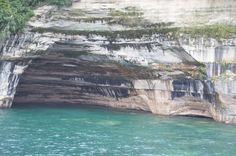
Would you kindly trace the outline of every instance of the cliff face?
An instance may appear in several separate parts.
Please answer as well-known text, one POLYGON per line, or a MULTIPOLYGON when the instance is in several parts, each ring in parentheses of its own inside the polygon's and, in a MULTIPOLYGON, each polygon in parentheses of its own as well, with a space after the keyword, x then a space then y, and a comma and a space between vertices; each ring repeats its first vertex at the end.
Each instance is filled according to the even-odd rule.
POLYGON ((188 40, 181 40, 181 46, 193 56, 197 60, 204 63, 206 66, 207 75, 214 83, 214 87, 217 93, 218 99, 221 105, 230 115, 234 116, 236 113, 236 87, 236 69, 236 38, 225 40, 220 40, 201 38, 196 39, 188 40))
MULTIPOLYGON (((214 3, 210 1, 201 1, 199 8, 191 5, 183 10, 183 5, 177 5, 177 1, 173 1, 174 8, 167 10, 152 5, 158 2, 149 0, 145 4, 138 1, 122 1, 113 2, 109 1, 99 2, 91 0, 77 2, 70 8, 59 9, 52 7, 43 7, 35 10, 36 16, 30 21, 25 33, 12 36, 2 47, 0 84, 1 94, 0 102, 1 107, 10 107, 14 98, 13 105, 38 103, 39 104, 87 104, 148 111, 156 114, 167 115, 187 115, 211 117, 218 121, 230 123, 236 123, 234 104, 235 96, 234 88, 228 85, 227 92, 223 92, 220 88, 227 83, 220 75, 226 73, 231 74, 231 80, 234 72, 234 59, 228 56, 234 56, 236 44, 234 37, 230 39, 215 39, 211 36, 201 36, 193 37, 178 27, 193 25, 190 19, 201 25, 202 19, 197 18, 196 11, 210 21, 210 24, 229 21, 228 14, 235 15, 235 10, 227 8, 236 5, 233 1, 214 3), (224 62, 228 60, 227 68, 221 68, 221 62, 224 62), (216 15, 212 16, 208 9, 213 9, 216 15), (222 7, 221 14, 217 14, 219 7, 222 7), (204 65, 198 62, 206 63, 206 71, 204 65), (180 17, 185 14, 186 19, 180 17)), ((157 1, 161 4, 165 2, 157 1)))
MULTIPOLYGON (((192 65, 195 61, 191 63, 161 63, 157 64, 157 60, 153 66, 141 66, 121 60, 117 61, 106 55, 95 54, 91 51, 96 50, 88 46, 87 51, 89 52, 85 52, 84 43, 82 48, 80 43, 73 43, 73 47, 70 43, 58 43, 48 51, 49 55, 38 58, 33 61, 24 73, 16 92, 15 103, 47 103, 60 104, 64 103, 81 104, 88 104, 108 106, 120 108, 136 109, 164 115, 196 115, 212 117, 211 108, 214 108, 215 100, 215 94, 213 85, 210 81, 197 79, 191 76, 194 72, 196 65, 192 65), (166 65, 170 67, 160 67, 166 65), (170 65, 176 66, 171 67, 170 65)), ((151 52, 154 56, 167 58, 173 55, 182 61, 187 60, 189 56, 185 57, 185 52, 183 51, 178 54, 170 52, 165 53, 151 52)), ((144 51, 135 50, 140 53, 144 51)))

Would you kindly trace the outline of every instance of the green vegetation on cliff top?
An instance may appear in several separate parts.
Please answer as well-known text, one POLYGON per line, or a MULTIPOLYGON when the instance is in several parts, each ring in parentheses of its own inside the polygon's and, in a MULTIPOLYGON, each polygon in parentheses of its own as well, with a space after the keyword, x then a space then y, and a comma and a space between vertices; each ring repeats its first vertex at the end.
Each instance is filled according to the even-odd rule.
POLYGON ((99 30, 68 30, 57 28, 51 27, 45 28, 40 27, 32 29, 32 31, 37 32, 43 33, 46 32, 58 33, 70 35, 85 35, 83 36, 97 35, 105 37, 110 39, 121 38, 129 39, 136 38, 140 38, 144 36, 149 36, 149 35, 158 33, 162 34, 166 34, 171 32, 175 32, 178 30, 175 28, 149 28, 151 29, 146 28, 140 29, 122 30, 118 30, 114 31, 106 30, 103 31, 99 30))
POLYGON ((174 37, 178 37, 181 34, 188 34, 192 36, 193 37, 201 36, 213 38, 218 39, 226 39, 230 38, 235 37, 236 33, 236 26, 227 25, 221 24, 216 25, 203 26, 195 27, 183 27, 185 28, 179 27, 161 27, 159 26, 147 28, 142 28, 126 30, 112 31, 107 30, 103 31, 97 30, 92 31, 90 30, 66 30, 62 28, 51 27, 43 28, 41 27, 35 28, 31 31, 39 32, 44 33, 42 32, 47 32, 60 33, 70 35, 82 35, 86 36, 93 35, 98 35, 103 36, 109 38, 139 38, 145 36, 149 36, 153 34, 163 34, 174 37))
MULTIPOLYGON (((92 34, 106 36, 112 38, 120 37, 123 38, 135 38, 157 33, 164 34, 169 34, 174 37, 180 34, 188 34, 194 37, 197 36, 202 36, 214 38, 218 39, 235 37, 236 33, 236 26, 229 25, 225 24, 220 24, 200 26, 182 27, 172 27, 171 24, 163 25, 165 24, 151 24, 142 18, 143 13, 139 10, 134 7, 128 7, 120 10, 111 9, 109 13, 110 17, 108 23, 109 25, 115 24, 127 26, 132 27, 140 27, 137 29, 111 32, 107 31, 91 31, 69 30, 65 30, 58 28, 36 28, 32 31, 61 33, 73 35, 75 34, 88 35, 92 34)), ((71 5, 73 0, 0 0, 0 39, 5 35, 10 33, 12 34, 21 31, 24 27, 26 23, 33 14, 32 9, 37 6, 46 4, 50 4, 60 6, 71 5)))
POLYGON ((44 4, 48 4, 60 6, 69 5, 72 3, 72 0, 0 0, 0 38, 9 33, 14 33, 18 32, 23 29, 26 23, 33 14, 32 9, 37 6, 40 5, 44 4))
POLYGON ((200 26, 190 27, 182 28, 181 27, 180 32, 184 33, 189 34, 192 36, 202 36, 214 38, 219 39, 224 38, 222 39, 232 38, 230 37, 235 37, 236 33, 236 26, 225 24, 217 24, 213 25, 200 26))

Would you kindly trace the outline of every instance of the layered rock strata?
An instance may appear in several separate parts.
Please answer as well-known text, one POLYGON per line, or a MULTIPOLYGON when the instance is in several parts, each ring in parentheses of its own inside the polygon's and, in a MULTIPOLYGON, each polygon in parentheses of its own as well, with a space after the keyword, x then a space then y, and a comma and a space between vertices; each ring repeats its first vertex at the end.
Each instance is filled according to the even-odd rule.
MULTIPOLYGON (((104 1, 88 0, 74 3, 71 8, 57 8, 49 6, 39 8, 35 11, 35 15, 29 23, 24 33, 13 36, 2 45, 1 52, 1 73, 0 82, 1 95, 0 102, 1 107, 11 107, 12 101, 14 106, 25 104, 86 104, 147 111, 162 115, 185 115, 209 117, 221 122, 236 123, 234 104, 234 91, 230 91, 229 99, 221 92, 218 81, 214 84, 212 80, 216 71, 209 68, 219 69, 213 64, 219 59, 223 59, 227 56, 225 51, 233 52, 235 45, 234 35, 230 39, 220 40, 217 35, 207 32, 208 36, 201 37, 202 33, 194 37, 189 33, 194 20, 197 26, 205 25, 201 22, 207 19, 209 25, 230 22, 236 15, 235 10, 231 7, 236 5, 233 1, 215 3, 215 1, 203 1, 199 7, 190 6, 184 9, 179 6, 174 9, 166 10, 150 5, 158 3, 151 0, 144 3, 140 1, 104 1), (188 31, 182 30, 183 26, 191 27, 188 31), (207 66, 207 73, 204 64, 198 62, 204 62, 207 66), (214 16, 210 13, 214 11, 214 16), (229 13, 231 18, 227 18, 229 13)), ((223 31, 221 35, 230 35, 223 31)), ((172 7, 178 2, 173 1, 172 7)), ((233 63, 230 68, 234 69, 233 63)), ((158 4, 163 3, 159 0, 158 4)), ((219 71, 223 73, 223 69, 219 71)))

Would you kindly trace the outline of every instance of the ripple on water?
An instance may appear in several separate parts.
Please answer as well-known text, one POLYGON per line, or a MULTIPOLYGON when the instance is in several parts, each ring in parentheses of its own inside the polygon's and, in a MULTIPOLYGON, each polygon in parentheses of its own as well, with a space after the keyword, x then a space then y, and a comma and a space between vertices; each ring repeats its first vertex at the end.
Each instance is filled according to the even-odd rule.
POLYGON ((36 109, 33 107, 26 109, 22 108, 7 110, 0 115, 6 115, 6 117, 0 117, 0 125, 1 123, 0 136, 1 140, 0 145, 0 155, 9 155, 13 156, 24 155, 49 155, 53 156, 58 155, 113 155, 117 156, 124 155, 157 155, 170 156, 209 155, 210 152, 212 156, 218 155, 222 155, 226 153, 230 155, 236 155, 236 126, 223 124, 214 122, 208 119, 202 118, 178 117, 174 118, 170 117, 161 117, 144 113, 114 111, 114 110, 91 108, 84 108, 72 109, 66 108, 62 109, 39 107, 36 109))

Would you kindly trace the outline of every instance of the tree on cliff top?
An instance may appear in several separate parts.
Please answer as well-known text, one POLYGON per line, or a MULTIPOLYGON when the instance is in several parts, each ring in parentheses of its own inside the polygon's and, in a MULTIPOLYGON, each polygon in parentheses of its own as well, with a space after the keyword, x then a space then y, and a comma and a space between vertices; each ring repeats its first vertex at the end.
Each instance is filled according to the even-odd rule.
POLYGON ((65 6, 70 5, 72 4, 72 0, 0 0, 0 35, 3 33, 15 33, 23 29, 26 23, 33 14, 32 9, 37 6, 39 5, 48 4, 60 6, 65 6))

